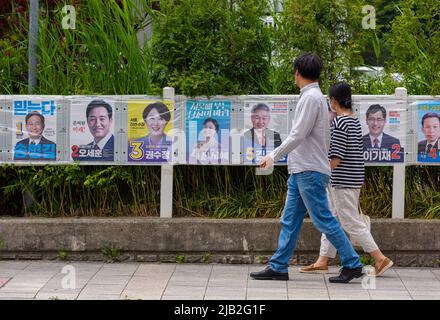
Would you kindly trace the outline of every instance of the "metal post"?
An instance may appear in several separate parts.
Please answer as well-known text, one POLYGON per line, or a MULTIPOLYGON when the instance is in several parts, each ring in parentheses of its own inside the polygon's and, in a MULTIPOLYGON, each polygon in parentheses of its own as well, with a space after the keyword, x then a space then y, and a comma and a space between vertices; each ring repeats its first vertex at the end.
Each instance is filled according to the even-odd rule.
POLYGON ((392 219, 403 219, 405 210, 405 164, 395 164, 393 167, 393 185, 392 208, 392 219))
POLYGON ((37 52, 38 30, 38 22, 39 4, 39 0, 30 0, 30 8, 29 31, 29 53, 28 51, 29 56, 28 77, 28 93, 31 94, 33 93, 37 85, 37 52))
MULTIPOLYGON (((392 208, 392 219, 403 219, 405 210, 405 163, 393 165, 393 185, 392 208)), ((405 100, 407 105, 407 88, 395 88, 395 98, 405 100)))
POLYGON ((401 99, 406 101, 407 99, 407 89, 403 87, 399 87, 395 89, 395 96, 397 99, 401 99))
MULTIPOLYGON (((160 203, 160 218, 172 218, 173 194, 173 165, 167 164, 161 166, 161 180, 160 203)), ((163 90, 163 96, 164 100, 169 100, 173 101, 173 107, 175 100, 175 95, 174 88, 170 87, 165 87, 163 90)))
MULTIPOLYGON (((31 94, 33 93, 37 85, 37 52, 38 30, 39 0, 30 0, 30 8, 29 23, 28 56, 28 93, 31 94)), ((23 204, 27 214, 28 209, 34 202, 33 192, 34 186, 32 183, 28 188, 22 190, 23 200, 23 204)))

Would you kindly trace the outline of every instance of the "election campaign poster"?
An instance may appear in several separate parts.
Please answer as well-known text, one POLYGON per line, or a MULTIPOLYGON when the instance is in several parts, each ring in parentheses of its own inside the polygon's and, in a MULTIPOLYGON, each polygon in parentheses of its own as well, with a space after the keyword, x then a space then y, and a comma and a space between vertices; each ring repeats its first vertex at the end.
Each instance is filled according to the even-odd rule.
POLYGON ((404 162, 405 154, 407 123, 407 117, 406 104, 398 101, 362 101, 356 104, 360 111, 359 118, 362 126, 363 136, 363 152, 365 163, 395 163, 404 162))
POLYGON ((423 101, 419 102, 416 102, 418 115, 417 126, 417 161, 425 163, 440 163, 440 101, 423 101))
POLYGON ((212 164, 229 163, 230 149, 231 110, 231 102, 224 100, 211 100, 198 101, 188 100, 186 103, 185 115, 186 125, 186 146, 187 162, 191 164, 212 164))
POLYGON ((57 137, 56 133, 57 117, 57 108, 62 100, 55 96, 44 96, 40 97, 34 96, 14 96, 12 101, 13 115, 13 131, 12 140, 14 161, 55 161, 57 156, 57 137))
MULTIPOLYGON (((243 151, 243 163, 259 163, 262 158, 271 152, 281 144, 288 135, 288 119, 289 101, 244 101, 244 128, 243 151)), ((287 159, 287 155, 277 162, 284 163, 287 159)))
POLYGON ((135 163, 135 162, 156 163, 168 163, 173 161, 172 148, 172 137, 171 133, 173 128, 173 103, 170 101, 148 100, 128 100, 128 162, 135 163))
POLYGON ((114 134, 115 112, 115 101, 111 99, 100 97, 76 97, 71 100, 70 115, 70 155, 72 160, 83 161, 106 161, 110 162, 114 161, 114 153, 115 139, 114 134))

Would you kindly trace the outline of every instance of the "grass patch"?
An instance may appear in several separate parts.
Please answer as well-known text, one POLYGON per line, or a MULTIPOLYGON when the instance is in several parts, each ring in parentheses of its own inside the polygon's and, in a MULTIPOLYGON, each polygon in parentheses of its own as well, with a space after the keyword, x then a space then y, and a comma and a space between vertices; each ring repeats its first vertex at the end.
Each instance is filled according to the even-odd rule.
POLYGON ((105 258, 106 258, 106 262, 111 263, 115 262, 119 262, 121 259, 121 255, 120 251, 117 247, 113 245, 108 245, 110 246, 105 246, 101 251, 105 258))

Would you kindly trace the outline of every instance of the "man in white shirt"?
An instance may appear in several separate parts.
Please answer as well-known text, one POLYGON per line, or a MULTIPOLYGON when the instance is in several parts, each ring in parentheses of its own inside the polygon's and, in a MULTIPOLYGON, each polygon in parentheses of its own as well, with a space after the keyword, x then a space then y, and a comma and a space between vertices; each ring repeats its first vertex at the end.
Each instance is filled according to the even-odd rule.
POLYGON ((322 60, 314 53, 307 53, 298 57, 294 62, 295 82, 300 89, 300 96, 295 113, 291 131, 289 135, 281 145, 260 161, 260 168, 269 168, 284 155, 288 154, 288 168, 289 174, 287 195, 281 221, 281 230, 279 235, 278 246, 276 251, 269 261, 266 269, 258 272, 253 272, 249 275, 256 280, 289 280, 288 271, 289 261, 292 257, 300 232, 304 216, 307 210, 315 227, 326 236, 339 252, 342 268, 339 276, 329 278, 329 282, 345 283, 362 276, 362 265, 358 256, 340 225, 329 209, 326 190, 331 173, 328 156, 330 141, 330 132, 327 103, 319 87, 318 81, 322 68, 322 60))

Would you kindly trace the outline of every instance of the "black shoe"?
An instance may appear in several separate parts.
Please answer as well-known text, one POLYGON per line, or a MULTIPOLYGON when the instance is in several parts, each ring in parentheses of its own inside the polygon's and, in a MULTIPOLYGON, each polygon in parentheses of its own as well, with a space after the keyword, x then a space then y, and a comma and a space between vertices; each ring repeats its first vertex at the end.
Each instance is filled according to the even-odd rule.
POLYGON ((351 281, 352 279, 361 277, 363 275, 362 270, 362 266, 358 268, 350 269, 346 268, 342 268, 340 272, 339 276, 329 278, 329 282, 334 283, 347 283, 351 281))
POLYGON ((262 280, 285 280, 283 281, 289 280, 288 272, 284 273, 273 271, 270 267, 266 267, 264 270, 257 272, 251 272, 250 275, 253 279, 262 280))

